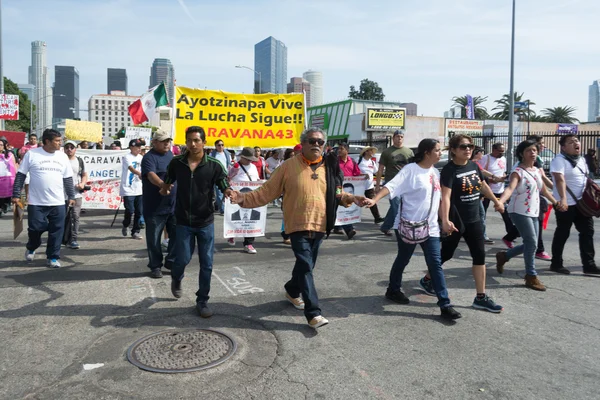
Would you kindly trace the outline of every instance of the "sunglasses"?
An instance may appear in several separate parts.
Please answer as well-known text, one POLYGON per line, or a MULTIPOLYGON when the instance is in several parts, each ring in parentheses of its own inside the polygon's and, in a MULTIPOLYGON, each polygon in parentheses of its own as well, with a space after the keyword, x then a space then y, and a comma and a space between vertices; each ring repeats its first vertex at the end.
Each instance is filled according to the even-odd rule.
POLYGON ((308 141, 309 144, 313 145, 317 144, 319 146, 323 146, 325 142, 323 139, 319 139, 309 138, 308 141))
POLYGON ((475 146, 472 144, 461 144, 458 146, 456 146, 462 150, 465 150, 470 149, 470 150, 474 149, 475 146))

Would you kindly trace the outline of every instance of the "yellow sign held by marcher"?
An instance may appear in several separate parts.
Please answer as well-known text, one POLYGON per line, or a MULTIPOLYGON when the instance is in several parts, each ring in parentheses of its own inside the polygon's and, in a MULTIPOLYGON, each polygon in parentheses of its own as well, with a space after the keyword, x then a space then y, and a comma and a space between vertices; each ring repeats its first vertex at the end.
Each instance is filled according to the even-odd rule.
POLYGON ((96 143, 102 140, 102 125, 101 123, 86 121, 79 121, 75 120, 67 119, 65 125, 65 136, 67 140, 72 140, 87 141, 91 142, 96 143))
POLYGON ((293 147, 299 143, 299 138, 304 128, 304 94, 239 94, 220 91, 195 89, 177 86, 175 92, 175 102, 174 125, 175 131, 174 140, 175 144, 185 144, 185 130, 191 126, 199 126, 203 128, 206 134, 207 146, 213 146, 216 140, 223 140, 227 148, 234 149, 258 146, 265 148, 272 148, 293 147))

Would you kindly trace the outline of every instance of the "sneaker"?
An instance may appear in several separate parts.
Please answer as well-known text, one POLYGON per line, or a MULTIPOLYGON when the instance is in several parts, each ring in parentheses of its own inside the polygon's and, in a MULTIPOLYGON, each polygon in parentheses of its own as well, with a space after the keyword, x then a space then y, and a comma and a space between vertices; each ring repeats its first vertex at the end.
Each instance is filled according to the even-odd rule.
POLYGON ((454 320, 458 319, 462 317, 462 315, 458 312, 451 306, 441 308, 441 317, 446 320, 454 320))
POLYGON ((380 231, 385 235, 388 236, 392 236, 392 234, 391 230, 387 230, 383 231, 384 230, 380 231))
POLYGON ((171 282, 171 289, 172 293, 175 298, 180 298, 182 295, 182 281, 180 280, 172 279, 171 282))
POLYGON ((379 218, 375 218, 374 221, 375 224, 379 224, 385 221, 385 218, 381 218, 381 217, 379 218))
POLYGON ((26 248, 25 255, 25 260, 29 262, 33 261, 35 256, 35 251, 31 251, 27 249, 26 248))
POLYGON ((244 247, 244 251, 249 254, 256 254, 257 252, 253 245, 247 245, 245 246, 244 247))
POLYGON ((503 307, 495 303, 489 296, 485 295, 484 297, 480 299, 476 296, 472 305, 473 308, 484 310, 494 313, 499 313, 503 311, 503 307))
POLYGON ((61 265, 57 259, 48 259, 47 262, 46 266, 49 268, 60 268, 61 265))
POLYGON ((132 234, 132 238, 137 240, 141 240, 144 238, 140 235, 142 234, 136 232, 132 234))
POLYGON ((141 223, 139 224, 140 228, 141 229, 145 229, 145 223, 141 223))
POLYGON ((570 270, 569 270, 563 266, 557 267, 551 266, 549 269, 550 271, 562 274, 566 274, 566 275, 570 274, 570 270))
POLYGON ((213 314, 212 310, 208 307, 207 303, 197 303, 196 308, 199 314, 202 318, 210 318, 213 314))
POLYGON ((68 247, 72 249, 80 249, 80 247, 77 241, 71 241, 73 242, 69 243, 68 247))
POLYGON ((590 267, 584 267, 583 269, 583 273, 585 274, 596 275, 600 275, 600 270, 598 267, 594 266, 590 267))
POLYGON ((166 253, 168 250, 169 239, 165 239, 161 241, 161 249, 163 253, 166 253))
POLYGON ((506 246, 506 247, 510 249, 514 248, 514 243, 505 239, 502 239, 502 241, 506 246))
POLYGON ((291 240, 289 239, 284 239, 283 242, 283 244, 290 245, 291 245, 291 240))
POLYGON ((540 252, 535 254, 535 258, 537 259, 550 261, 551 259, 551 257, 547 252, 543 251, 545 252, 540 252))
POLYGON ((492 245, 495 244, 495 241, 490 239, 491 238, 485 238, 484 241, 484 243, 488 245, 492 245))
POLYGON ((124 237, 128 236, 128 228, 124 226, 122 228, 122 234, 124 237))
POLYGON ((427 295, 432 296, 436 296, 435 289, 434 291, 432 280, 430 279, 425 281, 425 277, 424 277, 420 279, 419 284, 421 288, 427 295))
POLYGON ((504 266, 508 260, 507 258, 507 254, 504 250, 500 252, 496 253, 496 258, 497 262, 496 264, 496 268, 499 274, 502 274, 504 271, 504 266))
POLYGON ((150 274, 151 278, 158 279, 163 277, 163 275, 161 269, 162 268, 155 268, 153 269, 152 269, 150 274))
POLYGON ((304 310, 305 306, 305 304, 302 298, 300 297, 295 298, 288 294, 286 290, 285 296, 286 298, 296 309, 300 310, 304 310))
POLYGON ((231 238, 227 239, 227 241, 228 245, 233 246, 235 246, 235 238, 231 238))
POLYGON ((325 318, 323 316, 319 315, 311 319, 308 323, 308 324, 311 328, 316 329, 325 325, 328 324, 329 321, 325 318))
POLYGON ((350 240, 356 235, 356 231, 354 230, 351 231, 347 233, 348 240, 350 240))
POLYGON ((525 286, 534 290, 542 291, 546 291, 546 288, 538 278, 537 275, 525 275, 525 286))
POLYGON ((400 304, 409 304, 410 302, 409 300, 401 290, 396 292, 393 292, 388 288, 385 295, 386 298, 400 304))

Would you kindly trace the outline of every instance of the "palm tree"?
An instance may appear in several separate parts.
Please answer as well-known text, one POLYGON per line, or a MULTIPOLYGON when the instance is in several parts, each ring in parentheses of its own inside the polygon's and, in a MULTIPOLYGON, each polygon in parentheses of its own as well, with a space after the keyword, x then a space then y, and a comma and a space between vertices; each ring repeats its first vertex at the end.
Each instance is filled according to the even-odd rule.
MULTIPOLYGON (((502 120, 508 120, 509 116, 510 106, 510 94, 504 94, 501 99, 493 101, 498 105, 492 109, 492 111, 497 110, 497 112, 491 115, 491 119, 502 120)), ((523 109, 519 110, 514 114, 519 116, 519 120, 527 120, 532 117, 535 113, 531 108, 531 106, 536 104, 529 99, 525 100, 523 99, 524 93, 519 94, 516 92, 514 92, 514 102, 529 102, 529 109, 523 109)))
POLYGON ((547 122, 573 124, 580 121, 572 115, 576 111, 576 107, 567 106, 563 107, 559 107, 547 108, 542 111, 547 122))
MULTIPOLYGON (((488 118, 488 113, 486 107, 480 105, 487 101, 487 97, 475 96, 473 99, 473 103, 475 119, 483 120, 488 118)), ((466 114, 467 96, 456 96, 452 98, 453 103, 452 108, 457 107, 461 107, 461 118, 466 118, 466 114)))

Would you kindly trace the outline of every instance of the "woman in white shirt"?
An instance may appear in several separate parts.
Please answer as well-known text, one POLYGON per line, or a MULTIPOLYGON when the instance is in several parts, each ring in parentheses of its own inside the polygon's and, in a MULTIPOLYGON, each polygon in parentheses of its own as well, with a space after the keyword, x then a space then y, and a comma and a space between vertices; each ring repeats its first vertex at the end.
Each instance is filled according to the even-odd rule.
POLYGON ((538 278, 535 266, 535 257, 539 232, 538 218, 540 205, 539 195, 546 197, 557 208, 557 202, 544 184, 540 171, 535 165, 538 153, 538 143, 533 140, 527 140, 520 143, 515 151, 519 164, 510 175, 509 185, 498 201, 503 204, 511 197, 507 208, 510 218, 518 230, 523 240, 523 244, 496 254, 498 272, 503 273, 505 263, 512 258, 520 254, 524 255, 526 275, 525 282, 526 287, 536 290, 545 291, 545 287, 538 278))
POLYGON ((439 141, 432 139, 423 139, 419 144, 414 160, 403 168, 392 180, 387 183, 373 199, 366 199, 365 204, 370 207, 389 194, 391 198, 400 198, 402 202, 394 223, 396 236, 398 244, 398 253, 391 270, 389 284, 385 297, 393 301, 402 304, 408 304, 409 300, 401 290, 402 276, 405 268, 408 264, 417 244, 407 243, 397 230, 402 219, 415 222, 422 222, 427 221, 429 228, 429 236, 420 244, 423 251, 441 312, 442 318, 449 320, 459 319, 461 315, 451 305, 446 286, 441 260, 440 229, 438 222, 438 213, 441 197, 439 173, 433 165, 440 160, 441 152, 439 141))
MULTIPOLYGON (((373 177, 378 171, 378 163, 372 159, 373 155, 377 152, 377 147, 366 147, 361 151, 358 163, 359 168, 362 173, 368 176, 368 183, 367 190, 365 190, 365 197, 371 199, 375 198, 375 194, 373 177)), ((370 210, 374 218, 374 221, 377 225, 385 220, 380 215, 377 205, 373 205, 370 210)))

